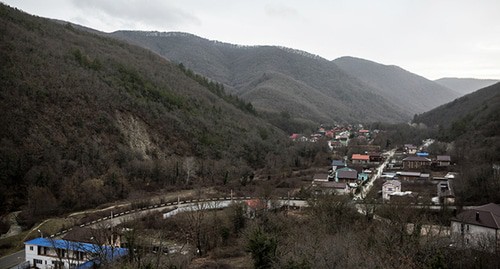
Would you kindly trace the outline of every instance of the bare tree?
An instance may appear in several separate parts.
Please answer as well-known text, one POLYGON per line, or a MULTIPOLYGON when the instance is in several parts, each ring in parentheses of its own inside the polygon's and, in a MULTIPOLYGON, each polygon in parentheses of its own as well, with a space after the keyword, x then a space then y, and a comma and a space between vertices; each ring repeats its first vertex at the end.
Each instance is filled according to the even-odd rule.
POLYGON ((184 167, 186 171, 186 185, 188 185, 190 181, 192 174, 196 173, 197 167, 197 165, 194 157, 186 157, 184 161, 184 167))

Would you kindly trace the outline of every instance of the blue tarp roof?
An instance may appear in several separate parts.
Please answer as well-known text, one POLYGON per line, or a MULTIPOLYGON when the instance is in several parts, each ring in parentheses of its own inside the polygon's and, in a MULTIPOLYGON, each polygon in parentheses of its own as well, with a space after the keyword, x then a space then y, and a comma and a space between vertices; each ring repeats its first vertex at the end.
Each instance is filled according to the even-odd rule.
POLYGON ((59 239, 40 238, 36 238, 25 242, 25 244, 56 248, 74 250, 91 253, 95 253, 102 248, 97 245, 91 244, 89 243, 75 242, 59 239))
MULTIPOLYGON (((108 261, 112 261, 128 254, 128 249, 122 248, 108 248, 108 250, 113 250, 106 254, 106 258, 108 261)), ((87 269, 94 268, 94 265, 98 265, 101 263, 99 259, 93 259, 95 260, 90 260, 76 267, 75 269, 87 269)))

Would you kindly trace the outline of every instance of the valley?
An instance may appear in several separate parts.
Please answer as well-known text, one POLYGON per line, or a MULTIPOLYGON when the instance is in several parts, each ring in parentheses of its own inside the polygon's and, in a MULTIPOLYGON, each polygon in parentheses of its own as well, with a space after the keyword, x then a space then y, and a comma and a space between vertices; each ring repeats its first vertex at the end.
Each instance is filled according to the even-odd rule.
POLYGON ((329 60, 314 54, 282 46, 262 45, 245 46, 211 40, 190 33, 122 30, 106 33, 69 22, 44 19, 0 3, 0 109, 4 112, 0 121, 0 268, 39 266, 59 268, 461 268, 499 268, 498 238, 482 232, 483 227, 497 232, 500 219, 500 84, 497 80, 448 78, 431 80, 399 67, 348 56, 329 60))

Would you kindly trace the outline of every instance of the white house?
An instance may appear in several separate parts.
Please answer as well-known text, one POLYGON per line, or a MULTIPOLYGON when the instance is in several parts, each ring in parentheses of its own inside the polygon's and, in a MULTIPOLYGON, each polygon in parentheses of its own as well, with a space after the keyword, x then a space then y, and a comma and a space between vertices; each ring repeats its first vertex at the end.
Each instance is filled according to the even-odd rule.
POLYGON ((500 251, 500 205, 490 203, 488 204, 464 211, 451 220, 451 236, 453 241, 460 247, 469 247, 485 251, 497 252, 500 251))
POLYGON ((393 193, 397 193, 401 192, 401 182, 398 180, 388 180, 383 184, 382 189, 382 194, 383 200, 390 200, 390 195, 393 193))
POLYGON ((101 246, 93 244, 68 241, 59 239, 45 238, 36 238, 25 242, 26 262, 29 262, 30 266, 42 269, 49 268, 73 268, 77 269, 84 268, 90 268, 89 264, 94 263, 95 259, 102 258, 110 260, 123 256, 127 254, 127 249, 121 248, 115 248, 107 246, 101 246))

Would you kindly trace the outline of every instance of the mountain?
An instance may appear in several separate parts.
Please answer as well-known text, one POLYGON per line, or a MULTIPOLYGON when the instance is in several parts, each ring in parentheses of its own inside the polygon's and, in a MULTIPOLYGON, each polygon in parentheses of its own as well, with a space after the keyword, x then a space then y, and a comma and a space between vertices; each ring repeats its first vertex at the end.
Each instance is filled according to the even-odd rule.
POLYGON ((477 90, 494 84, 500 81, 497 80, 487 79, 462 78, 443 78, 435 80, 436 83, 460 93, 463 95, 473 92, 477 90))
POLYGON ((457 163, 454 169, 461 174, 454 182, 456 196, 459 198, 458 203, 465 204, 482 204, 491 202, 500 203, 500 186, 498 182, 498 168, 500 164, 500 82, 471 93, 423 114, 415 117, 414 123, 424 123, 431 127, 437 126, 437 138, 441 141, 450 142, 448 149, 453 161, 457 163))
MULTIPOLYGON (((414 122, 420 123, 424 123, 429 126, 434 126, 438 125, 444 127, 449 127, 463 120, 472 122, 476 125, 489 125, 495 122, 499 123, 500 115, 500 83, 495 84, 484 88, 456 99, 453 101, 438 107, 432 110, 415 117, 414 122)), ((500 130, 495 131, 500 134, 500 130)))
POLYGON ((289 141, 284 133, 252 113, 249 105, 241 106, 242 102, 238 99, 213 90, 213 86, 200 77, 189 76, 178 66, 147 50, 110 38, 76 29, 72 25, 32 16, 0 4, 0 109, 2 113, 0 135, 0 214, 26 206, 26 216, 33 217, 51 213, 95 206, 111 200, 123 199, 133 192, 156 190, 167 187, 190 186, 195 178, 198 184, 213 184, 248 175, 250 171, 266 166, 266 157, 279 156, 292 153, 281 149, 289 141))
POLYGON ((448 102, 460 96, 460 94, 425 78, 407 71, 397 66, 385 65, 362 59, 351 57, 343 57, 332 61, 348 74, 353 76, 376 89, 376 92, 391 101, 392 105, 404 110, 408 114, 412 115, 428 111, 438 106, 448 102))
POLYGON ((295 117, 318 122, 367 122, 380 121, 401 122, 410 118, 410 114, 401 112, 383 97, 375 93, 374 89, 347 74, 330 61, 305 52, 276 46, 242 46, 213 41, 185 33, 142 32, 134 31, 118 31, 110 35, 114 37, 149 49, 162 56, 175 62, 180 63, 200 74, 223 84, 227 90, 252 103, 258 110, 274 113, 286 112, 295 117))

